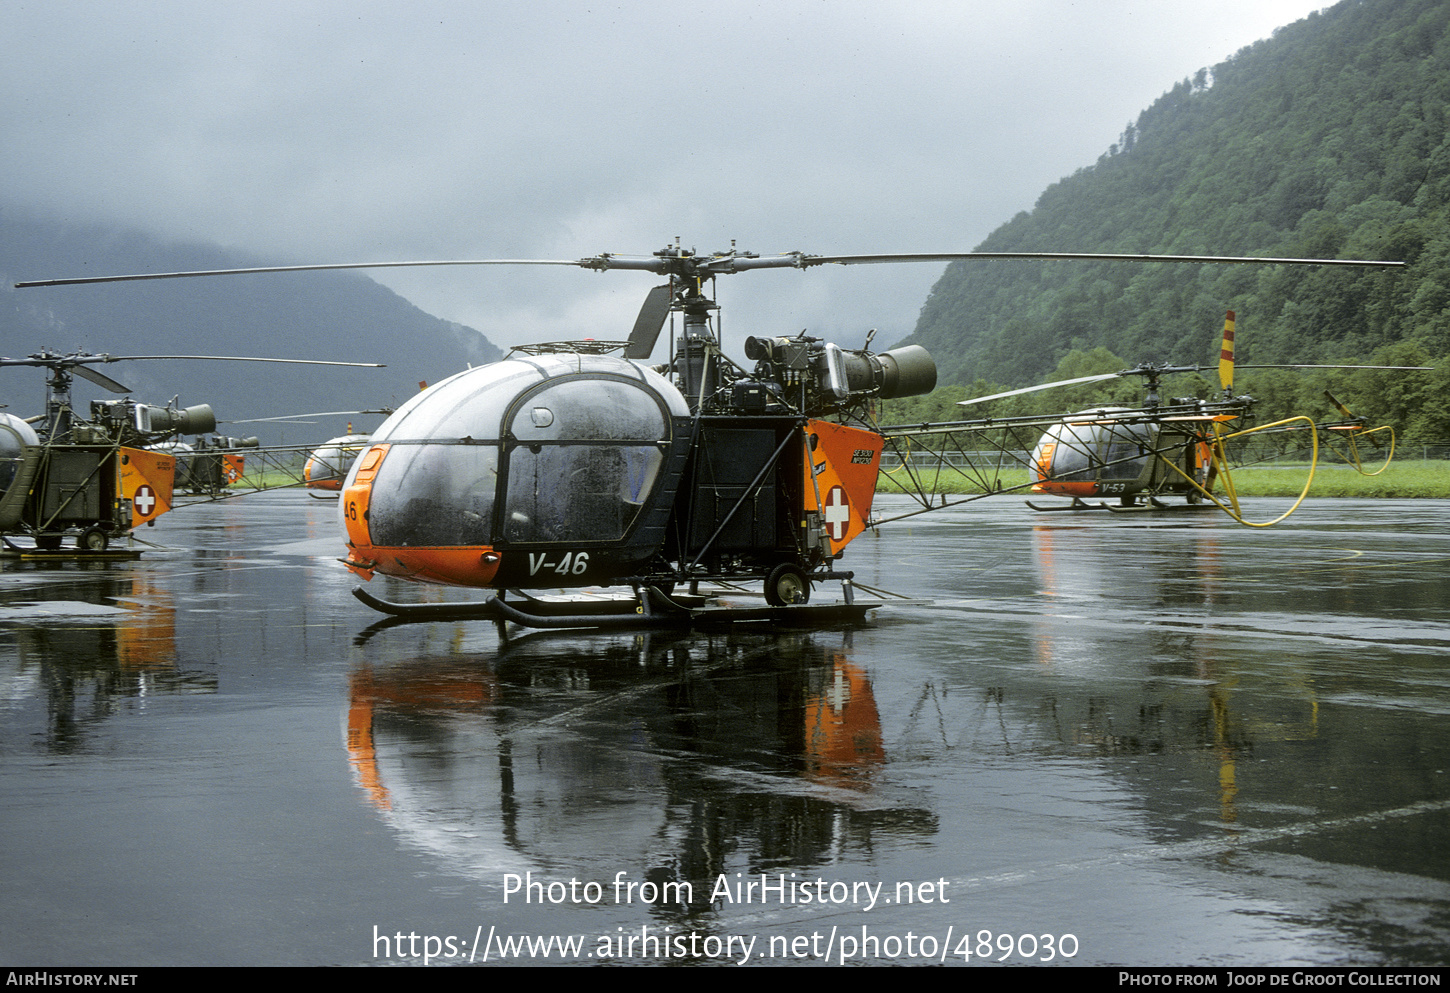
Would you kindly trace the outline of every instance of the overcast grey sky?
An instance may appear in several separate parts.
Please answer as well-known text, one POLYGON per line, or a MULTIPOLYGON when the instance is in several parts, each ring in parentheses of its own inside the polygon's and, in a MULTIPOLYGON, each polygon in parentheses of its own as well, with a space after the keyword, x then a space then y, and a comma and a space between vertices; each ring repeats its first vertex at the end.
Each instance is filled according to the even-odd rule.
MULTIPOLYGON (((685 247, 822 254, 969 250, 1060 178, 1094 162, 1142 110, 1176 82, 1328 4, 1325 0, 856 0, 694 3, 267 1, 247 3, 12 0, 1 7, 0 202, 42 208, 76 221, 104 218, 170 237, 222 243, 280 264, 442 258, 575 258, 607 251, 643 255, 680 236, 685 247)), ((522 271, 489 267, 373 274, 429 312, 477 327, 499 346, 558 338, 624 336, 654 276, 551 268, 522 271)), ((813 330, 855 345, 869 327, 879 327, 878 348, 909 333, 941 265, 920 264, 745 273, 719 281, 727 337, 813 330)))

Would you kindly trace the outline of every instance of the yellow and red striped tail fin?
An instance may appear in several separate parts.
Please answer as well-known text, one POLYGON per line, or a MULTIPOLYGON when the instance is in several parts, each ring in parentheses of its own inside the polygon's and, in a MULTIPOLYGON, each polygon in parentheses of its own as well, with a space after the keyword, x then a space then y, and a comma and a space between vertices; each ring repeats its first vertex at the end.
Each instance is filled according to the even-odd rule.
POLYGON ((1231 392, 1233 383, 1235 314, 1231 310, 1226 313, 1219 366, 1219 372, 1221 387, 1226 392, 1231 392))

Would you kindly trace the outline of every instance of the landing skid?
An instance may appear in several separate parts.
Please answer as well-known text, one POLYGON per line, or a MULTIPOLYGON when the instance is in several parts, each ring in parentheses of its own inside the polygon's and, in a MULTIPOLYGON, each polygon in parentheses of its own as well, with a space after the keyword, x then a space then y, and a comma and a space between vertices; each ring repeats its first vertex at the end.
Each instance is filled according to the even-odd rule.
POLYGON ((355 587, 352 592, 355 597, 370 608, 397 618, 409 620, 493 619, 497 617, 496 598, 480 602, 424 604, 405 604, 384 600, 374 596, 361 587, 355 587))
POLYGON ((1026 505, 1035 511, 1047 513, 1051 512, 1097 510, 1103 510, 1110 509, 1106 503, 1090 504, 1074 496, 1071 503, 1066 505, 1038 505, 1030 501, 1025 501, 1026 505))
POLYGON ((1149 497, 1147 503, 1127 506, 1116 506, 1108 504, 1102 505, 1105 509, 1117 513, 1129 513, 1167 511, 1184 511, 1211 510, 1216 508, 1210 503, 1166 503, 1159 500, 1155 497, 1149 497))
POLYGON ((1076 497, 1067 505, 1038 505, 1026 500, 1027 507, 1039 512, 1081 511, 1109 511, 1115 513, 1133 513, 1214 509, 1213 503, 1166 503, 1150 495, 1145 503, 1134 503, 1127 505, 1104 502, 1090 503, 1076 497))
POLYGON ((668 595, 653 587, 644 587, 639 596, 544 599, 521 593, 521 599, 505 599, 496 596, 480 602, 432 604, 403 604, 379 599, 358 586, 353 591, 355 597, 368 606, 400 621, 489 620, 534 628, 594 628, 598 629, 696 627, 762 622, 801 627, 862 623, 868 612, 882 605, 880 601, 776 606, 707 605, 712 598, 702 596, 668 595))

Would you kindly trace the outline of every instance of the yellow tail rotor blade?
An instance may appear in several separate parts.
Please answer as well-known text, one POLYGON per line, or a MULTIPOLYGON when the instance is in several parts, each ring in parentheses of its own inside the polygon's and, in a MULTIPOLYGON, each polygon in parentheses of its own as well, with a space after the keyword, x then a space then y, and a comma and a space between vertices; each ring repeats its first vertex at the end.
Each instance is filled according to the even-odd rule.
POLYGON ((1235 313, 1230 310, 1226 315, 1219 367, 1219 372, 1221 388, 1227 393, 1231 392, 1233 382, 1235 313))
POLYGON ((1347 419, 1355 419, 1355 415, 1339 400, 1335 397, 1326 389, 1323 396, 1347 419))

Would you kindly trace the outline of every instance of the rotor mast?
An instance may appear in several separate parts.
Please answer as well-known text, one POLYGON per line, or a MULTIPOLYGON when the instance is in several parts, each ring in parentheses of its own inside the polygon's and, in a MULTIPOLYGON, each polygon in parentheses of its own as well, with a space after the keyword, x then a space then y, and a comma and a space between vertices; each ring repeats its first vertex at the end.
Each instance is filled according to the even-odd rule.
MULTIPOLYGON (((759 268, 797 267, 801 259, 798 253, 761 259, 757 254, 737 252, 733 240, 729 252, 701 255, 681 247, 678 239, 649 257, 625 257, 608 254, 578 260, 578 266, 601 271, 615 269, 645 271, 669 277, 670 306, 658 313, 655 335, 669 313, 679 312, 682 319, 682 333, 676 343, 675 366, 681 381, 682 391, 693 409, 698 410, 720 387, 723 352, 717 325, 712 328, 710 315, 720 309, 712 294, 705 291, 704 283, 720 274, 759 268)), ((643 310, 637 330, 646 320, 643 310)))
POLYGON ((50 374, 46 380, 46 396, 43 437, 52 442, 61 441, 70 432, 72 417, 72 407, 71 388, 73 378, 63 365, 53 365, 50 374))

